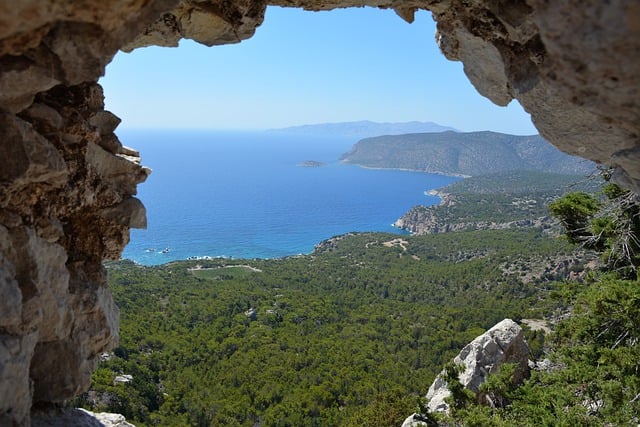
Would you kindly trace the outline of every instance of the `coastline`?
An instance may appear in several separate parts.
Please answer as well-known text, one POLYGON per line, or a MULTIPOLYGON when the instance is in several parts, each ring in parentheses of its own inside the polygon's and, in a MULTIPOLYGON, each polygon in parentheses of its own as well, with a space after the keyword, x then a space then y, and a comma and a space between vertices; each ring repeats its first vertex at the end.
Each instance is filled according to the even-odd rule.
POLYGON ((143 265, 156 265, 189 258, 222 257, 234 259, 271 259, 310 253, 319 241, 350 231, 400 232, 391 223, 414 205, 440 202, 422 195, 426 189, 438 188, 460 179, 442 174, 391 173, 384 175, 360 168, 335 167, 347 143, 339 141, 334 144, 323 139, 273 136, 235 135, 219 137, 207 133, 188 138, 177 154, 171 147, 172 134, 145 136, 129 144, 150 149, 149 161, 167 172, 144 184, 137 195, 147 204, 149 222, 147 230, 132 230, 129 243, 121 256, 143 265), (325 167, 309 169, 296 167, 301 161, 327 162, 325 167), (177 162, 189 166, 191 174, 185 174, 183 169, 169 166, 177 162), (169 253, 158 253, 165 248, 170 248, 169 253), (156 248, 156 252, 145 252, 149 248, 156 248))
POLYGON ((430 171, 414 169, 406 168, 380 167, 376 167, 368 166, 357 163, 353 163, 345 160, 341 160, 340 163, 352 165, 360 167, 364 169, 377 170, 395 170, 411 172, 418 172, 427 174, 431 174, 450 177, 463 178, 469 178, 473 176, 469 175, 443 172, 439 171, 430 171))
MULTIPOLYGON (((442 206, 452 202, 451 195, 450 193, 447 193, 437 189, 433 189, 424 192, 426 195, 439 198, 439 203, 428 206, 423 206, 427 209, 433 206, 442 206)), ((411 209, 406 212, 392 224, 393 227, 402 230, 409 232, 410 236, 416 234, 415 232, 407 228, 403 223, 404 222, 403 218, 412 211, 411 209)))
POLYGON ((442 205, 447 197, 451 195, 448 193, 441 191, 437 189, 433 189, 433 190, 424 191, 426 195, 440 198, 440 201, 438 205, 442 205))

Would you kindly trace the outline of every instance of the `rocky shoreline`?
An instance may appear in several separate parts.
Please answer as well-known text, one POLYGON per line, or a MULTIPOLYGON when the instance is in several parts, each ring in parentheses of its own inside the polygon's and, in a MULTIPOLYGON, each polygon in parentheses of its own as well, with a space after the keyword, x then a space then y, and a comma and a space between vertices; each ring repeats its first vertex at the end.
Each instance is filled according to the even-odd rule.
MULTIPOLYGON (((396 228, 401 229, 416 235, 420 235, 479 230, 498 230, 520 228, 537 228, 543 230, 551 230, 557 227, 558 221, 549 215, 534 215, 530 212, 525 207, 519 215, 515 214, 507 220, 481 218, 477 220, 467 218, 466 220, 449 213, 452 207, 458 204, 462 206, 472 203, 462 195, 456 195, 437 190, 431 190, 425 194, 432 196, 440 197, 440 203, 430 206, 417 205, 413 207, 399 218, 392 225, 396 228)), ((514 196, 513 203, 518 203, 519 199, 514 196)))

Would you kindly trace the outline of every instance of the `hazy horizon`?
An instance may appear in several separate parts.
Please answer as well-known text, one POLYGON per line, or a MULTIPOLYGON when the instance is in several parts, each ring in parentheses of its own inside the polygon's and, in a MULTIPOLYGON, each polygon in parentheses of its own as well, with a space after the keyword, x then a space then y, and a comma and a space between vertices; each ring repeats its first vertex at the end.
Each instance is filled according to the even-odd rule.
MULTIPOLYGON (((231 132, 240 132, 253 133, 278 131, 307 126, 313 126, 334 125, 364 122, 369 122, 377 124, 397 124, 420 123, 433 123, 444 127, 448 126, 447 124, 428 121, 385 122, 372 121, 367 119, 339 122, 331 122, 303 123, 282 127, 250 128, 227 128, 209 127, 187 126, 183 127, 177 126, 170 126, 164 127, 156 125, 142 126, 133 127, 127 124, 125 118, 116 130, 116 134, 120 131, 130 131, 134 132, 141 131, 192 131, 231 132)), ((521 136, 530 136, 539 135, 539 132, 534 128, 530 133, 526 133, 505 132, 488 129, 460 130, 454 128, 453 132, 463 133, 482 132, 486 131, 521 136)))

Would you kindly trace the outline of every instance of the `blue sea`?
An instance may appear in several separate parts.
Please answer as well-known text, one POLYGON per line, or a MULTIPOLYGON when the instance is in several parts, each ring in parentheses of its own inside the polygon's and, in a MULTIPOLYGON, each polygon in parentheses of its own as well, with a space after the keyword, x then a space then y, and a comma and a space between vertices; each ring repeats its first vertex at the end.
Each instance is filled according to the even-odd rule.
POLYGON ((148 226, 147 230, 132 230, 130 242, 122 256, 144 265, 154 265, 192 257, 272 258, 311 252, 317 243, 330 237, 352 231, 376 231, 403 233, 390 225, 411 207, 418 204, 429 205, 439 202, 438 198, 425 195, 425 191, 438 188, 455 181, 454 177, 395 170, 374 170, 341 163, 338 158, 358 141, 347 138, 298 136, 268 132, 252 133, 196 131, 123 131, 118 134, 123 144, 137 149, 141 152, 143 164, 154 170, 147 181, 139 186, 138 196, 147 208, 148 226), (327 163, 321 167, 303 167, 298 164, 309 160, 327 163))

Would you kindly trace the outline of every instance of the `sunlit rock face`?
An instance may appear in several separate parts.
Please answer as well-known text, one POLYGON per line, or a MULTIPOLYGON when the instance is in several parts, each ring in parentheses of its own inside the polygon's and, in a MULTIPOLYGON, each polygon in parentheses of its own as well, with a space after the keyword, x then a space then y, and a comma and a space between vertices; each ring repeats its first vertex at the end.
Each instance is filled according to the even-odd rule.
MULTIPOLYGON (((234 43, 251 36, 263 19, 267 0, 0 0, 0 425, 30 425, 29 410, 34 402, 61 402, 88 388, 90 375, 100 353, 113 347, 118 340, 118 312, 111 298, 101 260, 118 257, 127 242, 130 227, 145 227, 145 209, 135 197, 137 184, 145 180, 150 171, 139 164, 138 152, 122 146, 113 132, 121 120, 104 109, 102 89, 95 83, 117 51, 150 45, 174 46, 184 37, 209 45, 234 43)), ((435 39, 448 59, 463 61, 466 74, 479 92, 501 106, 516 98, 530 114, 543 137, 561 149, 616 168, 616 179, 628 187, 640 192, 640 82, 640 6, 630 1, 458 0, 272 0, 269 4, 315 10, 364 5, 391 8, 409 23, 418 7, 431 10, 439 25, 435 39)))
MULTIPOLYGON (((524 337, 522 328, 511 319, 504 319, 463 348, 453 361, 454 365, 463 367, 458 377, 461 385, 475 394, 479 401, 483 404, 488 404, 479 397, 480 386, 487 381, 488 376, 498 372, 502 364, 511 363, 516 365, 513 382, 520 385, 529 374, 528 359, 530 351, 524 337)), ((426 397, 428 410, 434 413, 438 412, 449 413, 450 408, 446 400, 451 394, 443 371, 436 378, 428 390, 426 397)))
MULTIPOLYGON (((472 392, 479 403, 489 406, 495 406, 497 402, 493 402, 480 388, 487 380, 490 375, 499 373, 502 364, 514 364, 513 379, 514 384, 521 384, 529 375, 528 359, 530 352, 529 346, 525 340, 522 328, 511 319, 504 319, 466 345, 452 361, 453 365, 459 368, 458 380, 463 387, 472 392)), ((437 413, 450 414, 450 405, 448 400, 452 394, 448 384, 446 370, 443 370, 432 383, 426 395, 426 410, 432 414, 437 413)), ((429 427, 427 415, 414 413, 405 420, 401 427, 429 427)))

